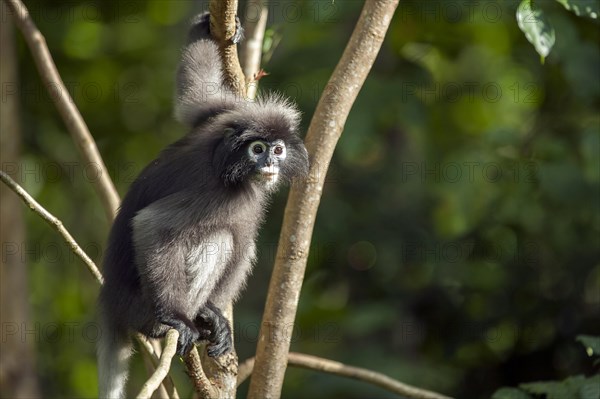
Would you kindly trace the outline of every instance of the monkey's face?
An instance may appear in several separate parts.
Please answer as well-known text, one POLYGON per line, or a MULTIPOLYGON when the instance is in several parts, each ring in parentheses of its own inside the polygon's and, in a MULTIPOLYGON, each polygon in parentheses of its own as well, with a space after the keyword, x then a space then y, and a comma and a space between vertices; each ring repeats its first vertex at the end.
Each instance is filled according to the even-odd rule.
POLYGON ((267 185, 267 187, 271 187, 275 185, 279 179, 280 167, 284 162, 287 155, 287 151, 285 143, 281 140, 277 140, 270 142, 260 140, 256 140, 249 143, 246 149, 246 153, 249 160, 253 165, 254 170, 253 177, 257 180, 267 185))
POLYGON ((283 130, 273 133, 274 129, 266 129, 266 133, 256 129, 242 129, 227 128, 224 136, 218 143, 213 154, 213 165, 215 165, 215 171, 226 186, 234 187, 245 182, 264 187, 270 191, 276 188, 280 182, 291 182, 293 178, 306 176, 308 169, 308 154, 301 139, 294 133, 283 130))

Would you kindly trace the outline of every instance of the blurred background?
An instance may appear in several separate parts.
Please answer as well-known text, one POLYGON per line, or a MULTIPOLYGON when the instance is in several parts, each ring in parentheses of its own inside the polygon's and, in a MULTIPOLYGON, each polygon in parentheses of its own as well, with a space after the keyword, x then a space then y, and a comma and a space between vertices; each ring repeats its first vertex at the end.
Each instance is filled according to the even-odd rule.
MULTIPOLYGON (((556 30, 556 45, 544 63, 515 23, 516 1, 401 1, 380 54, 354 106, 327 175, 292 341, 292 349, 379 371, 407 383, 466 399, 485 398, 502 386, 598 372, 575 337, 579 334, 600 335, 600 116, 600 32, 596 21, 575 16, 553 0, 542 4, 556 30)), ((208 5, 204 1, 25 1, 34 20, 45 37, 63 79, 88 125, 121 196, 141 170, 165 146, 186 133, 172 118, 174 74, 189 19, 208 5)), ((48 398, 93 398, 96 394, 95 342, 98 332, 93 319, 98 286, 82 264, 48 225, 8 193, 2 197, 2 397, 8 397, 15 385, 31 377, 31 391, 48 398)), ((83 163, 39 76, 20 32, 14 32, 16 57, 8 59, 10 48, 3 42, 3 70, 16 60, 16 76, 2 82, 2 107, 20 120, 2 129, 3 168, 53 214, 59 217, 88 254, 100 264, 109 226, 89 180, 97 179, 97 168, 83 163)), ((270 74, 260 81, 261 89, 280 91, 297 101, 303 113, 303 131, 358 19, 363 1, 271 1, 263 67, 270 74)), ((287 195, 286 188, 275 197, 260 239, 258 264, 235 311, 236 346, 241 361, 253 355, 287 195)), ((282 395, 287 398, 384 398, 395 396, 371 385, 305 370, 288 368, 282 395)), ((140 357, 136 355, 129 387, 131 395, 138 391, 146 375, 140 357)), ((175 371, 182 397, 192 392, 179 363, 175 371)), ((12 16, 3 8, 3 30, 12 16)))

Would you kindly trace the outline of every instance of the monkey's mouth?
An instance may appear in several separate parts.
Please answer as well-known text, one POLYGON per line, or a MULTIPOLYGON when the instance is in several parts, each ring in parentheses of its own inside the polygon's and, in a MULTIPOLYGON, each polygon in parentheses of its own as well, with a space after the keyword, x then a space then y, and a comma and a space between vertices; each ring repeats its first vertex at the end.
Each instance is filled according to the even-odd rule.
POLYGON ((274 182, 278 179, 279 171, 279 167, 275 166, 266 166, 259 169, 259 174, 261 178, 268 182, 274 182))

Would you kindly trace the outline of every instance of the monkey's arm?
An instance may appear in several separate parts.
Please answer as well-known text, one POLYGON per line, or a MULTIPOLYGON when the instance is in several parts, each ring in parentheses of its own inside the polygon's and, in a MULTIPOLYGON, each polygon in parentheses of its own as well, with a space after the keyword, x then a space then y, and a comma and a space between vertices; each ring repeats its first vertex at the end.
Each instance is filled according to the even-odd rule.
MULTIPOLYGON (((210 34, 210 23, 209 12, 196 16, 192 23, 188 37, 188 43, 183 51, 177 74, 176 84, 175 119, 192 128, 207 118, 216 114, 235 107, 236 97, 223 83, 223 75, 222 64, 217 43, 212 38, 210 34)), ((238 41, 241 36, 241 27, 238 26, 238 32, 235 37, 238 41)))

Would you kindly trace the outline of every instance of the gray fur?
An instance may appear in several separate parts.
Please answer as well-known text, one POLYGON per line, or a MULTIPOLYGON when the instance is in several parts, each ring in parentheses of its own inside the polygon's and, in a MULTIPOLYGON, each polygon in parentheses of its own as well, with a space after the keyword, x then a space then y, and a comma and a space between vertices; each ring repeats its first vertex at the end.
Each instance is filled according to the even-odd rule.
POLYGON ((216 232, 216 233, 208 237, 199 245, 188 252, 185 261, 186 274, 189 284, 188 306, 195 311, 188 317, 192 318, 198 313, 199 309, 198 304, 204 304, 208 299, 208 295, 215 290, 215 286, 219 279, 221 270, 226 270, 227 266, 233 255, 234 247, 233 235, 228 231, 216 232))
POLYGON ((172 327, 180 332, 178 352, 183 355, 197 340, 207 340, 209 356, 219 356, 232 348, 231 329, 219 308, 238 298, 255 259, 255 243, 269 195, 280 182, 307 175, 308 155, 297 133, 299 113, 288 100, 276 95, 268 95, 254 102, 248 102, 236 97, 223 83, 218 50, 208 31, 208 13, 195 18, 190 30, 188 46, 184 49, 177 76, 175 116, 190 128, 191 132, 165 149, 141 173, 131 186, 123 201, 110 233, 104 264, 104 281, 99 300, 100 321, 104 332, 98 346, 100 398, 123 398, 127 374, 127 362, 131 353, 130 332, 140 332, 149 337, 161 338, 172 327), (263 153, 253 153, 250 144, 258 140, 265 145, 263 153), (276 148, 282 142, 285 148, 276 148))

